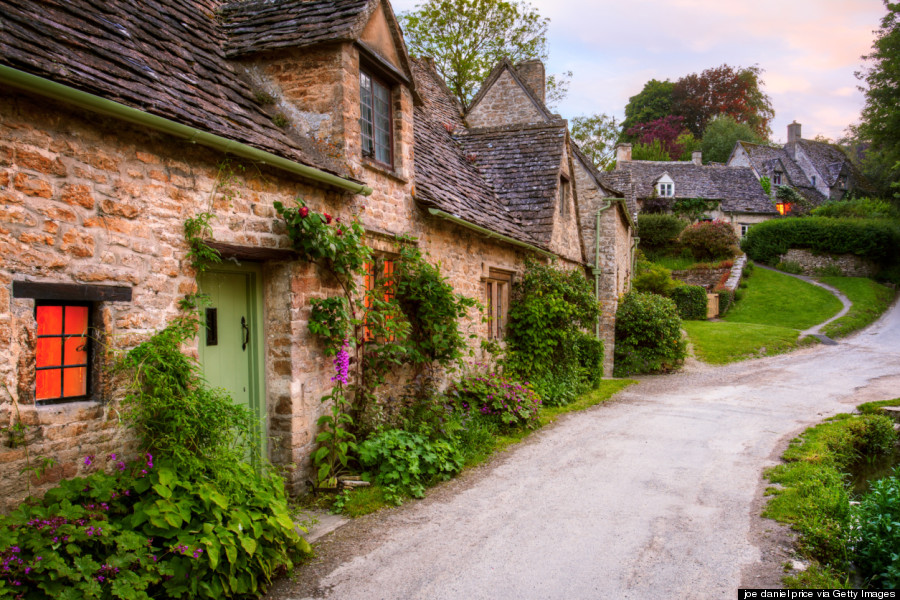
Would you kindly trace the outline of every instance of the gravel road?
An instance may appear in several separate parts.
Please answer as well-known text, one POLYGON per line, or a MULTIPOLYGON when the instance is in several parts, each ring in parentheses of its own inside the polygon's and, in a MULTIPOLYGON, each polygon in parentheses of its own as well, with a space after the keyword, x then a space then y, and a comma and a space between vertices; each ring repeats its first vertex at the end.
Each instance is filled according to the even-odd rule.
POLYGON ((490 463, 430 492, 428 499, 356 520, 321 541, 317 559, 274 587, 270 600, 321 598, 348 600, 389 599, 475 599, 737 598, 736 588, 777 586, 788 537, 784 529, 758 516, 763 497, 762 469, 775 463, 787 442, 807 426, 866 401, 900 397, 900 305, 896 304, 876 325, 833 346, 820 345, 788 354, 716 368, 696 365, 677 375, 646 378, 618 395, 613 402, 565 417, 490 463))

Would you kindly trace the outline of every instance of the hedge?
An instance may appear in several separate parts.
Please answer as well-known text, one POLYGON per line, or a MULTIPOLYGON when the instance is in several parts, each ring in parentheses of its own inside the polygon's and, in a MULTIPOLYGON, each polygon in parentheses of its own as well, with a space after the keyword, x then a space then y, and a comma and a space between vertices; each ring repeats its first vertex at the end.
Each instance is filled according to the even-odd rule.
POLYGON ((678 286, 673 290, 670 296, 676 305, 680 318, 684 320, 699 320, 706 319, 708 302, 705 288, 701 286, 690 285, 678 286))
POLYGON ((677 243, 677 239, 688 223, 677 215, 663 214, 639 214, 638 219, 638 234, 641 248, 651 252, 663 251, 668 249, 677 243))
POLYGON ((897 248, 900 244, 900 224, 886 220, 864 219, 836 219, 821 217, 807 217, 771 220, 755 225, 748 232, 742 243, 742 248, 752 260, 774 265, 790 248, 804 248, 818 252, 836 254, 854 254, 881 263, 896 262, 897 248))
POLYGON ((628 293, 620 304, 616 313, 614 365, 614 376, 619 377, 631 374, 659 372, 672 370, 682 362, 686 355, 685 343, 682 339, 681 330, 681 322, 675 304, 671 299, 653 294, 632 291, 628 293))

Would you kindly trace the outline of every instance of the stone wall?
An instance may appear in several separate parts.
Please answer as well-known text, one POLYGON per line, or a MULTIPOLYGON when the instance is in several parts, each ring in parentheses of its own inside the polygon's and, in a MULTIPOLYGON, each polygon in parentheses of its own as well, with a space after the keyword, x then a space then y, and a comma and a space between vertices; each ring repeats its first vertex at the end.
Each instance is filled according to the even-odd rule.
POLYGON ((542 122, 543 117, 533 102, 514 79, 508 70, 504 70, 492 86, 476 105, 472 107, 467 115, 466 120, 470 127, 494 127, 507 125, 542 122))
POLYGON ((707 291, 711 291, 717 287, 720 283, 724 284, 731 272, 731 267, 718 269, 700 269, 678 270, 672 272, 672 277, 689 285, 698 285, 704 287, 707 291))
POLYGON ((819 269, 835 267, 839 268, 844 276, 859 277, 873 277, 879 270, 877 264, 852 254, 837 255, 825 254, 817 254, 805 249, 791 249, 780 257, 780 261, 799 263, 804 275, 816 275, 819 269))

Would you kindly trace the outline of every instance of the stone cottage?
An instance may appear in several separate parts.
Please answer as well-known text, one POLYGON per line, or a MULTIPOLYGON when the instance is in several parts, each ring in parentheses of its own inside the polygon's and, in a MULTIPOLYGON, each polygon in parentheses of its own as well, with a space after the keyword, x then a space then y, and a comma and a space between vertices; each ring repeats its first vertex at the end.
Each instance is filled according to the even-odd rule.
POLYGON ((795 121, 787 127, 788 141, 781 147, 741 142, 737 142, 727 162, 729 166, 750 167, 758 179, 764 176, 769 178, 774 191, 779 186, 786 185, 791 187, 807 200, 813 207, 820 205, 829 200, 840 200, 857 190, 866 193, 866 182, 852 161, 838 146, 824 141, 803 139, 801 135, 801 124, 795 121))
MULTIPOLYGON (((302 198, 311 209, 347 219, 357 214, 365 228, 367 242, 383 262, 396 257, 398 236, 411 234, 461 293, 478 299, 493 312, 487 323, 474 308, 463 326, 483 339, 503 336, 510 285, 528 257, 549 259, 596 276, 606 315, 601 327, 610 357, 615 296, 627 287, 631 233, 630 214, 577 158, 563 121, 543 106, 543 65, 500 65, 464 115, 428 61, 411 61, 390 4, 385 0, 264 0, 226 4, 213 0, 149 0, 136 4, 25 1, 0 5, 0 339, 7 349, 0 364, 2 424, 24 423, 31 453, 54 457, 58 464, 34 482, 37 490, 80 472, 82 456, 127 449, 128 433, 116 425, 121 389, 108 373, 112 352, 127 350, 165 326, 179 312, 179 299, 199 289, 211 295, 217 323, 217 339, 199 336, 196 351, 208 379, 257 413, 272 463, 284 466, 293 493, 304 487, 322 397, 331 387, 332 366, 307 328, 311 300, 339 293, 314 266, 298 259, 272 205, 302 198), (184 221, 204 212, 212 213, 210 243, 226 260, 200 275, 192 270, 183 233, 184 221)), ((24 449, 0 446, 0 487, 8 507, 24 496, 24 449)))
POLYGON ((731 223, 737 235, 742 238, 753 224, 779 216, 772 201, 763 190, 753 170, 749 167, 714 165, 703 165, 700 151, 695 151, 691 161, 636 161, 631 159, 631 144, 624 143, 617 146, 616 170, 603 175, 609 186, 623 191, 624 195, 641 210, 647 210, 652 203, 657 208, 668 208, 679 199, 702 198, 718 202, 717 208, 708 214, 712 218, 726 220, 731 223))

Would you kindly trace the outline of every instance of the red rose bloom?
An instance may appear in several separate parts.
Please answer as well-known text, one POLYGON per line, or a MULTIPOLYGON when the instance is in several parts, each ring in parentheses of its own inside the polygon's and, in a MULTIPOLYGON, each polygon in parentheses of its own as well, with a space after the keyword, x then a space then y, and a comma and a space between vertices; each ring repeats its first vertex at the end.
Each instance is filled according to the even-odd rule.
POLYGON ((344 233, 343 232, 342 229, 338 228, 336 232, 337 235, 340 236, 344 233))
POLYGON ((309 210, 308 208, 304 206, 299 208, 299 214, 301 218, 305 218, 308 216, 309 210))
POLYGON ((332 220, 332 216, 327 213, 323 213, 323 215, 325 219, 326 224, 330 224, 332 220))

